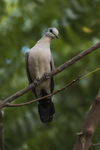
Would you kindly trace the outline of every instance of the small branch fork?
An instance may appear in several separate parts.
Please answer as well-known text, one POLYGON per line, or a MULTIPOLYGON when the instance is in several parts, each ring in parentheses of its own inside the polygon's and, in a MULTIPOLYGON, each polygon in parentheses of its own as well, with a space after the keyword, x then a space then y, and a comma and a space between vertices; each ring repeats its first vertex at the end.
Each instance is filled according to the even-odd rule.
POLYGON ((74 57, 68 61, 63 64, 53 71, 52 71, 49 73, 48 74, 44 79, 44 77, 40 78, 41 79, 37 81, 37 85, 34 83, 29 84, 28 86, 14 94, 6 99, 2 101, 0 101, 0 109, 8 105, 10 105, 8 104, 17 98, 21 96, 30 90, 34 88, 36 88, 34 87, 40 84, 49 78, 59 73, 60 72, 61 72, 65 69, 72 65, 79 60, 85 56, 92 52, 100 47, 100 42, 96 44, 84 51, 74 57))
POLYGON ((89 111, 86 119, 82 129, 80 133, 77 133, 78 137, 78 140, 77 140, 75 145, 73 149, 74 150, 87 150, 92 146, 100 146, 100 143, 94 144, 91 143, 92 138, 98 124, 100 120, 100 90, 98 94, 96 97, 94 102, 91 107, 89 111))

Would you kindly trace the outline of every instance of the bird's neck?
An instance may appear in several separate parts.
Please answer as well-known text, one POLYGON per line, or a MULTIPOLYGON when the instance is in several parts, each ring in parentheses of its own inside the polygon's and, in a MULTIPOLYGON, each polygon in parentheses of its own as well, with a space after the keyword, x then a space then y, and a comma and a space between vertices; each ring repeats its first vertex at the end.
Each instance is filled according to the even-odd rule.
POLYGON ((44 35, 37 43, 40 44, 44 45, 48 47, 50 47, 51 38, 44 35))

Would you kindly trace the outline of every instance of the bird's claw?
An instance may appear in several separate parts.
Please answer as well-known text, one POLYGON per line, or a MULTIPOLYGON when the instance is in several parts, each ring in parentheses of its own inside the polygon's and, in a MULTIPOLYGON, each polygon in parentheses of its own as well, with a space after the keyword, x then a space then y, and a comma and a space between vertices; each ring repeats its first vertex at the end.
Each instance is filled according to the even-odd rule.
POLYGON ((37 85, 38 85, 38 83, 40 79, 38 78, 34 80, 34 84, 37 85))
POLYGON ((49 79, 51 77, 48 77, 49 73, 47 72, 46 71, 43 75, 44 80, 45 79, 49 79))

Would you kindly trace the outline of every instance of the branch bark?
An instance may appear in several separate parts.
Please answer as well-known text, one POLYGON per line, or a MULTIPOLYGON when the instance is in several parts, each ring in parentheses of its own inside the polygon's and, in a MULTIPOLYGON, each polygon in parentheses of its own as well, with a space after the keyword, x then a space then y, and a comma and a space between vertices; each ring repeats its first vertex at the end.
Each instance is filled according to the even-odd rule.
POLYGON ((78 137, 79 136, 77 141, 76 142, 75 146, 74 146, 73 150, 87 150, 92 146, 93 146, 92 142, 91 142, 93 135, 100 120, 100 90, 96 98, 95 99, 94 103, 93 104, 90 109, 84 124, 82 129, 80 133, 77 133, 78 137))
POLYGON ((0 109, 0 150, 5 150, 4 147, 4 133, 3 122, 2 111, 0 109))
POLYGON ((18 104, 12 104, 8 103, 3 106, 5 107, 20 107, 28 105, 33 103, 37 101, 39 101, 45 98, 50 97, 51 97, 56 94, 64 90, 74 83, 78 81, 79 79, 80 81, 80 77, 82 76, 78 77, 77 78, 73 80, 65 86, 63 88, 59 89, 56 91, 50 94, 43 97, 41 97, 37 99, 24 103, 18 104))
MULTIPOLYGON (((55 75, 72 65, 76 62, 82 58, 95 50, 100 47, 100 42, 94 45, 88 49, 82 52, 71 59, 62 65, 58 67, 58 68, 53 71, 47 74, 49 75, 45 78, 44 77, 44 76, 41 78, 40 79, 37 83, 37 85, 41 84, 42 82, 55 75)), ((14 94, 6 99, 0 102, 0 108, 3 108, 5 104, 12 102, 12 101, 18 97, 22 96, 24 94, 36 86, 36 84, 32 83, 23 89, 14 94)))

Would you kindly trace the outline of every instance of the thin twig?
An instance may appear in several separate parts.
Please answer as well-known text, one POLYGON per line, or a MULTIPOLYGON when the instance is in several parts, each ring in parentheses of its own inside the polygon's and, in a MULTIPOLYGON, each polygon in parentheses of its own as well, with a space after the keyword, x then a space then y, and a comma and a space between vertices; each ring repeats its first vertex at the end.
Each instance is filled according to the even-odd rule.
MULTIPOLYGON (((39 78, 41 79, 37 82, 37 86, 38 85, 42 83, 42 82, 55 75, 72 65, 79 60, 93 51, 99 48, 100 46, 100 42, 94 45, 88 49, 82 52, 71 59, 65 63, 63 64, 53 71, 49 73, 48 74, 47 78, 41 77, 43 78, 39 78)), ((27 92, 32 89, 36 86, 36 84, 32 83, 23 89, 14 94, 3 101, 0 102, 0 108, 2 108, 6 105, 5 104, 9 103, 15 99, 21 96, 27 92)))
POLYGON ((33 103, 37 101, 39 101, 45 98, 50 97, 51 97, 56 94, 64 90, 74 83, 76 82, 81 78, 79 77, 78 77, 72 81, 62 88, 57 90, 57 91, 54 92, 46 96, 33 100, 25 103, 17 104, 8 104, 10 103, 5 104, 5 107, 20 107, 28 105, 33 103))
POLYGON ((100 143, 94 143, 96 144, 92 144, 91 146, 100 146, 100 143))

